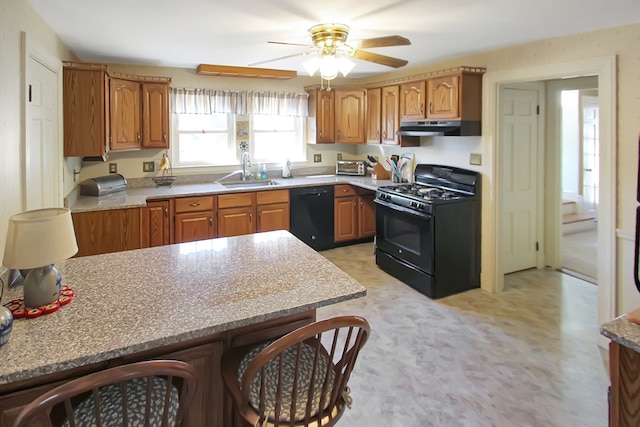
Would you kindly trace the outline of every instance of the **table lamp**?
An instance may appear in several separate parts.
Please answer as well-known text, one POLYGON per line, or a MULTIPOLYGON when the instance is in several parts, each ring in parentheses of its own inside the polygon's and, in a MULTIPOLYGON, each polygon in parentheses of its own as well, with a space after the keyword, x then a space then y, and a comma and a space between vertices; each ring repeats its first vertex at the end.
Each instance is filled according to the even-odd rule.
POLYGON ((44 306, 59 299, 62 281, 59 271, 55 268, 54 263, 72 257, 78 250, 70 209, 64 208, 50 208, 27 211, 10 217, 3 261, 3 266, 14 269, 31 269, 24 279, 24 306, 30 308, 44 306))

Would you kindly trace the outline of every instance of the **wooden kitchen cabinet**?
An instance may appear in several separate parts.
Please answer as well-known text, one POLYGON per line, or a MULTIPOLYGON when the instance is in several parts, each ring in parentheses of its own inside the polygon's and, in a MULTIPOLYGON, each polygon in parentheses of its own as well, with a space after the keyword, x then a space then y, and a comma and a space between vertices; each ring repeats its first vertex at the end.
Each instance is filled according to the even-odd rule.
POLYGON ((400 128, 399 117, 399 86, 395 85, 382 88, 381 103, 381 126, 382 130, 381 141, 383 144, 394 145, 399 145, 399 139, 395 132, 400 128))
POLYGON ((268 191, 261 191, 256 193, 257 225, 257 232, 262 232, 278 230, 290 230, 290 202, 288 190, 272 190, 268 191))
POLYGON ((255 217, 255 192, 249 192, 247 193, 239 193, 223 194, 218 196, 218 209, 217 213, 218 223, 218 237, 227 237, 254 233, 257 231, 255 217))
POLYGON ((357 194, 358 192, 358 238, 365 238, 374 237, 376 233, 376 226, 375 205, 374 200, 376 192, 363 189, 358 189, 357 194))
POLYGON ((363 89, 359 89, 343 90, 335 90, 335 142, 346 144, 365 144, 365 107, 366 103, 365 92, 363 89))
POLYGON ((341 242, 358 239, 358 222, 357 224, 358 214, 357 195, 354 189, 348 185, 336 185, 334 196, 334 212, 335 216, 334 227, 334 242, 341 242))
POLYGON ((141 81, 115 78, 111 78, 110 87, 111 103, 110 107, 111 121, 111 150, 116 151, 134 150, 144 148, 169 148, 169 130, 168 83, 139 82, 141 81))
POLYGON ((140 217, 140 209, 135 207, 130 209, 119 209, 72 213, 72 217, 79 250, 75 257, 137 249, 141 248, 140 217))
POLYGON ((413 121, 425 119, 425 81, 416 81, 400 84, 400 98, 399 96, 400 116, 402 121, 413 121))
POLYGON ((382 123, 382 110, 381 112, 382 102, 381 98, 382 94, 382 88, 371 88, 366 90, 366 144, 380 144, 382 133, 381 129, 382 123))
POLYGON ((428 106, 426 112, 426 118, 432 120, 449 119, 453 120, 480 121, 481 117, 482 74, 461 72, 449 75, 431 78, 427 80, 427 94, 428 106))
POLYGON ((615 341, 611 341, 609 345, 609 371, 611 384, 610 388, 609 405, 609 427, 628 427, 640 425, 640 401, 637 399, 640 394, 640 377, 639 373, 640 363, 640 353, 615 341))
POLYGON ((166 245, 170 244, 170 223, 170 200, 156 201, 148 202, 146 206, 140 209, 141 215, 141 248, 166 245))
POLYGON ((109 79, 106 65, 89 63, 64 63, 63 76, 63 97, 64 157, 92 157, 105 159, 109 151, 109 79))
POLYGON ((180 243, 208 239, 216 237, 217 229, 215 219, 216 200, 215 196, 200 196, 198 197, 186 197, 173 199, 174 217, 174 239, 173 243, 180 243))
POLYGON ((315 117, 315 132, 310 141, 317 143, 334 143, 335 133, 335 112, 334 97, 335 91, 318 90, 310 91, 309 106, 309 112, 311 117, 315 117))

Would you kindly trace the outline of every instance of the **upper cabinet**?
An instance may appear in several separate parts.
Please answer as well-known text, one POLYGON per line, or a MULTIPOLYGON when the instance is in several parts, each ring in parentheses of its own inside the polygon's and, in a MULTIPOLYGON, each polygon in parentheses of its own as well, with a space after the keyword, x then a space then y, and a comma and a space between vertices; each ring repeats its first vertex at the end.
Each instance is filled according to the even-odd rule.
POLYGON ((381 97, 381 116, 382 122, 381 126, 382 130, 381 141, 384 144, 397 145, 399 141, 396 131, 398 130, 400 125, 399 120, 399 86, 396 85, 392 86, 383 87, 381 97))
POLYGON ((310 116, 315 117, 315 126, 310 136, 310 142, 321 143, 365 144, 365 114, 366 98, 364 89, 335 89, 330 91, 317 89, 312 89, 310 93, 309 104, 310 116))
POLYGON ((64 151, 64 157, 80 156, 85 157, 105 157, 109 150, 109 81, 106 65, 97 64, 92 67, 65 66, 63 71, 64 151))
POLYGON ((402 121, 421 120, 425 118, 425 81, 418 81, 416 82, 405 83, 400 86, 400 115, 402 121))
POLYGON ((481 100, 482 94, 482 74, 472 73, 460 72, 454 74, 438 77, 431 78, 427 80, 427 95, 428 105, 426 114, 426 118, 432 120, 449 119, 473 121, 480 121, 482 106, 481 100))
POLYGON ((137 150, 143 148, 169 148, 169 90, 170 78, 125 75, 110 72, 105 64, 66 62, 64 69, 64 156, 100 157, 104 159, 109 151, 137 150))
POLYGON ((379 144, 381 141, 381 96, 382 88, 373 88, 371 89, 367 89, 366 94, 366 120, 365 124, 366 128, 366 144, 379 144))

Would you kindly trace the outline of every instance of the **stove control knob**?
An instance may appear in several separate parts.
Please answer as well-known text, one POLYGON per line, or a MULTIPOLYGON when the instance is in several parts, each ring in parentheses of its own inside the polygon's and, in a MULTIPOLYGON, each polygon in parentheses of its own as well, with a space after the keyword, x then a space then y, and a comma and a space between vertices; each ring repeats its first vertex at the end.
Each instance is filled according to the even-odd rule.
POLYGON ((424 205, 422 204, 417 204, 417 208, 420 210, 423 210, 424 209, 424 205))
POLYGON ((411 202, 411 207, 416 208, 418 208, 418 203, 416 202, 411 202))

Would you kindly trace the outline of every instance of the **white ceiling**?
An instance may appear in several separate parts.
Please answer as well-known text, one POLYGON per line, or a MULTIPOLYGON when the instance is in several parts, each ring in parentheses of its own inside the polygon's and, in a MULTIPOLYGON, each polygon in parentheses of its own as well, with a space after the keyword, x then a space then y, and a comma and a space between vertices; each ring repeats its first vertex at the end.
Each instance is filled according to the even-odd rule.
MULTIPOLYGON (((342 23, 351 26, 348 41, 399 34, 411 40, 412 45, 369 49, 376 53, 408 60, 410 67, 543 39, 640 22, 640 0, 355 0, 351 1, 265 0, 27 0, 80 60, 101 62, 194 68, 200 63, 241 66, 306 51, 305 47, 268 44, 268 40, 306 44, 310 43, 309 28, 318 23, 342 23)), ((358 60, 351 77, 360 77, 391 71, 388 67, 358 60)), ((302 56, 258 65, 265 68, 293 69, 304 75, 302 56)))

